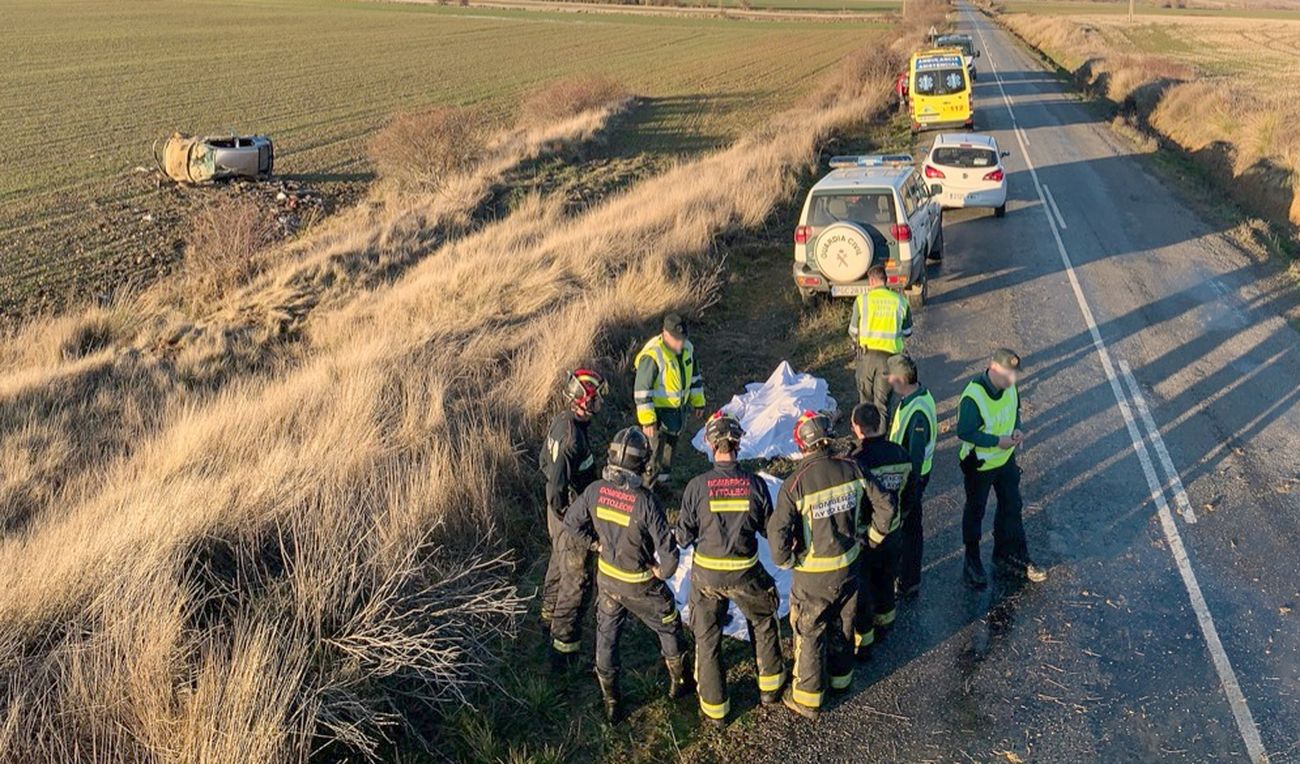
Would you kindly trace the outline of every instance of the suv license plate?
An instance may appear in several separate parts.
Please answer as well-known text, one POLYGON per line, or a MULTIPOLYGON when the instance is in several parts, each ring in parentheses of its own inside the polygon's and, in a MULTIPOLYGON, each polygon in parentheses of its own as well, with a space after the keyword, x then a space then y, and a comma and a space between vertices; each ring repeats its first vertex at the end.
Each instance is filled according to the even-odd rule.
POLYGON ((870 286, 863 285, 859 286, 832 286, 831 291, 832 296, 854 296, 866 294, 870 290, 870 286))

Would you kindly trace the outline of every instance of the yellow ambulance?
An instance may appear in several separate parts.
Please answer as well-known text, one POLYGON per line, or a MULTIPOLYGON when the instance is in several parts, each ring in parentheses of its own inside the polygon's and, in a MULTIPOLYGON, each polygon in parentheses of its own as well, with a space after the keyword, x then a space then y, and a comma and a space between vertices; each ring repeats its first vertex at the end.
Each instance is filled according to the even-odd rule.
POLYGON ((917 52, 911 57, 908 78, 912 132, 928 129, 959 127, 974 129, 974 109, 971 83, 961 49, 945 48, 917 52))

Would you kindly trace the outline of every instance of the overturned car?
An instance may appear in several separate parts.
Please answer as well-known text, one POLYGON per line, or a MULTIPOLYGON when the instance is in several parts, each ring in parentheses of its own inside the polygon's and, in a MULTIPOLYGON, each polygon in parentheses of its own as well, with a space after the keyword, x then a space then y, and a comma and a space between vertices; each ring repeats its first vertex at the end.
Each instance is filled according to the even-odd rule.
POLYGON ((262 179, 271 175, 274 162, 274 150, 272 140, 265 135, 242 136, 211 136, 199 137, 175 133, 154 144, 154 157, 160 171, 178 183, 197 183, 236 178, 262 179))

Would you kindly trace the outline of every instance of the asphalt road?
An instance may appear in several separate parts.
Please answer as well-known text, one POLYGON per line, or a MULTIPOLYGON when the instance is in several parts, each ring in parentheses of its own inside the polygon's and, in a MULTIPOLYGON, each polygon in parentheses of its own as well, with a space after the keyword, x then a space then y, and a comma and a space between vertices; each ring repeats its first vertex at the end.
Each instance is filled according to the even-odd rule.
POLYGON ((814 726, 779 709, 765 710, 735 736, 734 761, 1300 761, 1300 335, 1281 318, 1293 288, 1251 259, 1165 187, 1090 108, 1075 101, 1026 49, 984 17, 964 8, 959 25, 974 34, 983 52, 976 94, 978 121, 1010 153, 1010 213, 1000 221, 984 210, 947 214, 947 254, 910 347, 939 404, 940 421, 953 420, 961 388, 1000 344, 1020 350, 1029 374, 1022 384, 1028 440, 1020 458, 1031 552, 1052 570, 1047 584, 972 592, 960 584, 962 495, 953 434, 942 435, 926 506, 926 568, 921 599, 900 611, 899 623, 845 695, 814 726))

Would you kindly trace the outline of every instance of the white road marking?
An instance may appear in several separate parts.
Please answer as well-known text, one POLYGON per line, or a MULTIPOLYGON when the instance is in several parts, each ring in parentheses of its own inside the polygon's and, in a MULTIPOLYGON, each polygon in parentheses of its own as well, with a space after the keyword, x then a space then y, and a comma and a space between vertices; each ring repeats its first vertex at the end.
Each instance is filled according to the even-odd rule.
MULTIPOLYGON (((1163 491, 1122 389, 1108 349, 1102 338, 1055 221, 1049 212, 1042 185, 1026 146, 1022 141, 1021 149, 1069 281, 1120 410, 1126 424, 1133 447, 1147 480, 1163 533, 1181 577, 1241 736, 1252 761, 1265 763, 1269 760, 1258 729, 1222 643, 1163 491)), ((988 62, 1008 113, 1015 119, 1013 108, 991 56, 988 62)), ((981 26, 967 9, 967 18, 979 36, 983 50, 989 50, 981 26)))
POLYGON ((1048 186, 1045 183, 1042 187, 1048 203, 1061 229, 1065 231, 1068 227, 1058 206, 1048 186))
POLYGON ((1190 524, 1196 523, 1197 519, 1186 493, 1178 472, 1173 463, 1163 439, 1146 403, 1145 399, 1127 361, 1121 358, 1118 364, 1141 419, 1148 433, 1151 444, 1170 482, 1171 490, 1176 504, 1185 521, 1190 524))

